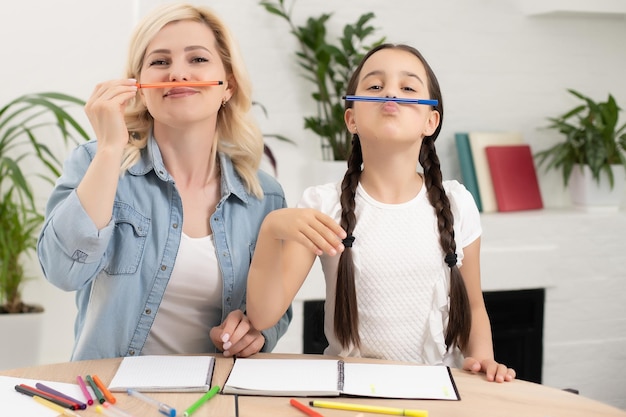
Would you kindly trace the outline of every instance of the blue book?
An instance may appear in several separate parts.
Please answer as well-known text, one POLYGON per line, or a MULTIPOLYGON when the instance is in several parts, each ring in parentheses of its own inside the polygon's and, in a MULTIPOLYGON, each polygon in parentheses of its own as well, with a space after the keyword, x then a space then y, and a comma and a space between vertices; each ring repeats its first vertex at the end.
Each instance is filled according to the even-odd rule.
POLYGON ((469 141, 469 133, 455 133, 455 138, 461 171, 462 181, 464 185, 472 195, 479 210, 482 212, 482 207, 478 183, 476 175, 472 153, 469 141))

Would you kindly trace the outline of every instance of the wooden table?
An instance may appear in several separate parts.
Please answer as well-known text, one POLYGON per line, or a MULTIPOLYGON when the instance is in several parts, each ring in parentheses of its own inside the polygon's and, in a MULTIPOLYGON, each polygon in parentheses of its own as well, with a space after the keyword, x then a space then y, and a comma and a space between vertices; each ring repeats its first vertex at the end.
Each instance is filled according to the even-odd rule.
MULTIPOLYGON (((404 408, 429 410, 429 417, 577 417, 626 417, 626 411, 565 391, 521 380, 505 383, 486 382, 484 375, 475 375, 453 368, 453 375, 462 401, 389 400, 362 398, 325 398, 325 400, 404 408)), ((105 384, 109 383, 118 368, 121 358, 52 364, 11 370, 0 371, 0 375, 62 382, 75 383, 76 375, 97 374, 105 384)), ((289 397, 265 397, 239 396, 239 417, 306 417, 303 413, 289 405, 289 397)), ((217 395, 194 413, 193 417, 235 417, 234 395, 217 395)), ((116 393, 117 405, 138 417, 156 417, 160 415, 153 406, 122 393, 116 393)), ((179 410, 179 414, 199 397, 200 393, 155 393, 149 395, 179 410)), ((212 383, 223 386, 233 363, 232 359, 217 355, 216 365, 212 383)), ((357 412, 316 408, 324 417, 356 417, 357 412)), ((320 357, 315 355, 258 354, 257 357, 292 358, 320 357)), ((82 416, 100 416, 93 407, 77 412, 82 416)), ((379 414, 363 413, 365 417, 383 416, 379 414)), ((384 361, 351 359, 355 361, 380 362, 384 361)), ((313 398, 301 398, 301 402, 307 403, 313 398)))

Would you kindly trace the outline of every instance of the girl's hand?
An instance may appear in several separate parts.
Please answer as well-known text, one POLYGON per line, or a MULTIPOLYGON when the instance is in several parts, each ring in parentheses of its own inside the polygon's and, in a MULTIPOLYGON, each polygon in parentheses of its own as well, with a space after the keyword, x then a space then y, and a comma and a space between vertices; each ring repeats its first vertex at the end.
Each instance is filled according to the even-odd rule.
POLYGON ((472 357, 466 357, 463 364, 463 369, 469 371, 476 373, 479 372, 485 373, 488 381, 503 382, 511 381, 516 378, 516 373, 514 369, 510 368, 503 364, 498 363, 492 359, 488 359, 480 361, 472 357))
POLYGON ((128 142, 129 136, 124 117, 124 111, 128 101, 135 97, 137 90, 136 81, 131 79, 113 80, 97 84, 91 96, 85 106, 85 112, 94 130, 98 143, 98 149, 111 146, 117 149, 122 149, 128 142))
POLYGON ((245 314, 240 310, 236 310, 231 312, 220 326, 213 327, 210 332, 210 337, 216 347, 222 350, 225 357, 236 356, 245 357, 250 356, 260 351, 265 343, 265 339, 261 332, 254 328, 245 314))
POLYGON ((340 225, 329 216, 315 209, 301 208, 286 208, 273 211, 267 215, 262 228, 267 228, 274 239, 296 241, 304 246, 316 255, 320 256, 324 253, 333 256, 343 251, 344 247, 342 241, 346 236, 346 232, 342 229, 340 225))

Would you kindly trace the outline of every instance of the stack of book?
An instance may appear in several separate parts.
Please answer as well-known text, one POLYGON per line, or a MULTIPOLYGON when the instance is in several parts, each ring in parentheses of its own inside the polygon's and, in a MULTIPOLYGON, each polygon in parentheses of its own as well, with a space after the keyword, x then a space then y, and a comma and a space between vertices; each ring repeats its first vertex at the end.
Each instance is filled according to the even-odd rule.
POLYGON ((471 132, 467 133, 456 133, 455 138, 463 183, 473 196, 480 211, 486 213, 499 211, 503 212, 542 209, 543 205, 534 162, 530 146, 524 142, 521 134, 514 132, 471 132))

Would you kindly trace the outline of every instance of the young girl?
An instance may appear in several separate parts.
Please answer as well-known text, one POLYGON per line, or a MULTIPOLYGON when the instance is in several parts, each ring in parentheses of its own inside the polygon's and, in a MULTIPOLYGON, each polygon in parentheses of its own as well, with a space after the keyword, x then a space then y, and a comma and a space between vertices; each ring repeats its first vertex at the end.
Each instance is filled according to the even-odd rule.
POLYGON ((511 381, 516 372, 494 360, 489 320, 485 309, 480 283, 479 257, 481 228, 479 213, 470 193, 456 181, 443 181, 435 145, 444 118, 441 91, 433 71, 418 51, 408 46, 384 44, 370 51, 355 71, 348 85, 348 96, 414 99, 437 99, 437 105, 408 104, 392 101, 371 102, 358 100, 346 102, 345 119, 347 127, 353 135, 353 148, 342 183, 317 186, 306 190, 298 208, 277 210, 267 216, 262 225, 248 280, 247 313, 254 327, 261 329, 274 325, 288 307, 308 274, 316 256, 320 257, 326 280, 325 333, 329 343, 325 353, 330 355, 370 357, 430 364, 455 365, 474 372, 484 372, 490 381, 511 381), (417 171, 418 161, 424 172, 417 171))

